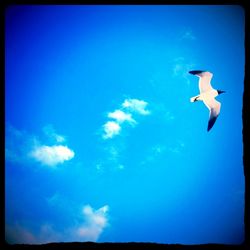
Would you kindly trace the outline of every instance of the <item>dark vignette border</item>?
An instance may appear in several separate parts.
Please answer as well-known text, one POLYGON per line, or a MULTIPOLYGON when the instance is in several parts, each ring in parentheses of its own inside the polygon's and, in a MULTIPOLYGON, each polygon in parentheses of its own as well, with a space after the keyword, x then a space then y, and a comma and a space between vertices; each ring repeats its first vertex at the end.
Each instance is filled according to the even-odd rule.
POLYGON ((1 132, 2 132, 2 155, 1 179, 2 208, 0 211, 1 215, 0 220, 1 227, 0 244, 0 249, 11 249, 15 250, 24 249, 39 249, 43 250, 52 249, 121 249, 144 249, 148 250, 159 249, 177 250, 181 249, 196 250, 211 250, 215 249, 228 250, 250 250, 250 240, 248 236, 250 236, 250 174, 249 165, 250 159, 248 139, 249 137, 249 132, 248 128, 250 121, 250 106, 248 106, 250 82, 250 64, 249 60, 250 46, 250 26, 249 22, 250 18, 250 8, 245 0, 221 0, 201 1, 193 0, 189 1, 181 0, 155 0, 157 1, 129 0, 124 1, 120 0, 110 0, 106 1, 98 0, 76 0, 72 1, 62 0, 37 0, 2 0, 0 5, 1 13, 1 35, 2 40, 1 47, 2 57, 1 92, 0 100, 3 105, 1 112, 3 119, 1 132), (37 245, 20 244, 10 245, 5 240, 5 166, 5 118, 5 78, 4 74, 5 68, 5 53, 4 18, 5 8, 13 4, 95 4, 159 4, 163 5, 176 4, 180 5, 185 4, 197 4, 216 5, 221 4, 240 5, 245 11, 245 75, 244 82, 243 105, 242 113, 243 127, 242 133, 243 135, 243 158, 245 181, 245 212, 244 216, 245 230, 245 241, 240 245, 207 244, 195 245, 168 244, 146 243, 136 243, 132 242, 124 243, 101 243, 85 242, 81 243, 77 242, 65 243, 52 243, 37 245))

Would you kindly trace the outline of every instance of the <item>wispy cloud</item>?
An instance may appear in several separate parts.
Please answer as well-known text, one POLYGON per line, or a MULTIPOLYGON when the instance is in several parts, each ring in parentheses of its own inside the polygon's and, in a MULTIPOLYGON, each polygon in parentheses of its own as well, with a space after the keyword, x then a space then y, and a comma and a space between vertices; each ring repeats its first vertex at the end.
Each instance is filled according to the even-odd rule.
POLYGON ((30 153, 31 157, 32 157, 39 162, 45 165, 51 166, 55 166, 58 164, 60 164, 73 158, 75 154, 73 150, 70 149, 66 146, 59 145, 49 146, 44 145, 36 147, 34 150, 33 149, 30 153))
POLYGON ((168 111, 167 110, 165 114, 165 118, 167 121, 171 121, 175 119, 175 116, 171 113, 173 112, 168 111))
POLYGON ((159 118, 165 122, 169 122, 167 123, 174 121, 176 117, 175 116, 170 105, 170 108, 169 105, 164 103, 165 102, 155 102, 153 105, 153 109, 154 115, 156 115, 158 120, 159 118))
POLYGON ((6 161, 16 162, 21 163, 26 163, 31 160, 35 160, 40 163, 44 165, 51 166, 55 166, 64 162, 72 159, 76 153, 66 145, 62 145, 62 142, 66 142, 65 141, 64 137, 57 134, 52 126, 48 126, 43 129, 43 131, 47 136, 45 140, 50 140, 53 136, 54 145, 50 145, 42 144, 39 138, 25 131, 20 130, 8 124, 6 127, 6 134, 5 157, 6 161))
POLYGON ((147 110, 146 109, 146 105, 147 107, 148 103, 142 100, 134 99, 125 99, 125 100, 122 104, 120 109, 116 109, 115 111, 107 113, 107 117, 110 119, 114 119, 106 122, 103 126, 103 132, 104 130, 103 136, 102 134, 103 139, 110 139, 117 135, 119 135, 122 129, 122 127, 125 122, 129 124, 130 126, 134 126, 139 123, 133 118, 132 113, 136 113, 140 115, 149 115, 151 111, 147 110))
POLYGON ((181 40, 190 40, 191 41, 196 40, 196 37, 191 29, 188 29, 184 31, 181 36, 181 40))
POLYGON ((65 142, 65 137, 61 135, 57 134, 53 126, 54 125, 49 124, 51 125, 48 125, 44 127, 43 126, 43 131, 47 137, 52 139, 55 142, 60 143, 65 142))
POLYGON ((35 145, 39 144, 38 138, 24 130, 21 130, 16 128, 10 124, 6 124, 5 139, 5 160, 10 162, 19 163, 24 163, 28 162, 29 158, 28 156, 29 152, 35 145))
POLYGON ((118 170, 122 170, 126 167, 122 164, 119 164, 117 168, 118 170))
POLYGON ((147 156, 141 163, 142 165, 152 162, 156 160, 162 155, 166 152, 166 146, 162 144, 157 144, 153 146, 149 149, 149 150, 147 154, 147 156))
POLYGON ((52 224, 45 223, 41 225, 38 232, 35 232, 35 230, 33 230, 18 223, 17 223, 13 225, 8 225, 8 223, 5 227, 5 238, 8 243, 13 244, 44 244, 54 242, 60 242, 67 241, 67 236, 66 232, 60 232, 56 230, 55 229, 52 224))
POLYGON ((119 152, 117 148, 113 145, 112 145, 108 147, 107 146, 106 150, 109 156, 109 160, 115 162, 117 162, 117 160, 119 156, 119 152))
POLYGON ((99 174, 100 172, 100 174, 104 172, 104 167, 102 163, 103 162, 97 162, 96 164, 95 162, 95 167, 98 172, 99 174))
POLYGON ((103 174, 107 171, 119 171, 124 169, 123 158, 126 145, 121 139, 120 141, 112 142, 114 141, 109 141, 105 146, 101 148, 102 152, 102 157, 97 160, 93 165, 93 166, 97 171, 99 174, 103 174))
POLYGON ((172 70, 173 74, 172 76, 175 77, 180 77, 184 79, 189 86, 190 82, 190 81, 188 77, 188 72, 195 67, 195 64, 192 62, 187 62, 187 60, 183 57, 178 57, 174 59, 173 64, 172 70))
POLYGON ((184 141, 178 140, 174 143, 176 144, 174 144, 168 148, 168 152, 169 151, 172 153, 176 154, 180 154, 183 150, 185 147, 185 143, 183 142, 184 141))
POLYGON ((46 199, 49 205, 55 206, 53 205, 58 205, 62 199, 61 200, 61 195, 57 192, 51 196, 47 198, 46 199))
POLYGON ((8 243, 13 244, 35 244, 37 240, 36 238, 27 228, 23 227, 17 223, 14 225, 10 225, 6 224, 5 227, 5 238, 8 243))
POLYGON ((142 115, 149 115, 150 113, 150 111, 148 110, 146 110, 146 105, 147 107, 148 103, 142 100, 134 99, 127 99, 123 102, 122 107, 126 109, 127 109, 132 112, 136 112, 142 115))
POLYGON ((141 160, 141 165, 151 164, 153 162, 158 161, 162 157, 170 154, 176 156, 182 154, 185 149, 185 143, 181 140, 177 140, 173 142, 170 142, 170 145, 160 144, 153 145, 151 148, 149 148, 146 156, 142 162, 141 160))
POLYGON ((42 224, 39 230, 34 230, 29 227, 24 226, 18 223, 12 225, 6 224, 5 227, 5 236, 8 243, 15 244, 41 244, 53 242, 72 242, 79 241, 83 242, 88 241, 97 241, 105 228, 109 225, 108 220, 108 212, 110 206, 106 205, 96 210, 89 205, 84 205, 82 211, 82 222, 77 222, 77 225, 73 225, 76 221, 72 221, 72 225, 68 227, 62 229, 56 228, 53 224, 47 223, 42 224))
POLYGON ((153 154, 156 155, 162 154, 166 149, 166 146, 162 145, 158 145, 160 144, 153 146, 152 149, 153 154))

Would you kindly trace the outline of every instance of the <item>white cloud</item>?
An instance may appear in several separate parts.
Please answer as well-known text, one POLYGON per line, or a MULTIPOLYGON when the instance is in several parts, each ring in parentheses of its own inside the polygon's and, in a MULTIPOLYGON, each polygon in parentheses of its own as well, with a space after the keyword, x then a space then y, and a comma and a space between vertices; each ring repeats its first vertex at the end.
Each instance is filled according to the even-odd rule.
POLYGON ((107 220, 106 215, 109 209, 110 208, 106 205, 102 207, 97 210, 95 210, 89 205, 85 205, 82 211, 85 217, 87 224, 92 226, 96 226, 105 227, 107 224, 107 220))
POLYGON ((103 139, 108 139, 112 138, 120 133, 122 129, 122 124, 126 121, 129 125, 133 126, 137 124, 137 122, 132 116, 131 112, 137 113, 141 115, 146 115, 150 114, 150 110, 146 110, 146 105, 147 107, 148 103, 142 100, 134 99, 126 99, 122 104, 122 109, 126 109, 126 112, 120 109, 117 109, 113 112, 109 112, 107 116, 108 118, 113 119, 115 119, 111 121, 107 121, 103 126, 104 134, 102 135, 103 139))
POLYGON ((142 100, 134 99, 127 99, 123 102, 122 107, 131 111, 132 112, 136 112, 142 115, 146 115, 150 114, 150 111, 145 109, 148 104, 148 103, 142 100))
POLYGON ((79 227, 76 231, 79 237, 83 239, 83 241, 97 241, 100 235, 108 224, 107 213, 109 209, 110 208, 106 205, 102 207, 97 210, 95 210, 89 205, 85 205, 87 206, 84 206, 82 211, 85 218, 85 224, 79 227))
POLYGON ((73 158, 75 154, 68 146, 64 145, 59 145, 59 143, 65 142, 65 138, 63 136, 56 134, 51 124, 43 128, 43 131, 46 135, 45 141, 47 142, 48 140, 53 139, 54 144, 55 142, 58 144, 50 146, 45 144, 41 144, 40 139, 33 135, 25 131, 16 129, 16 128, 8 124, 7 123, 6 129, 5 142, 6 140, 5 149, 5 159, 8 161, 20 163, 24 164, 30 163, 31 158, 36 160, 44 165, 53 166, 73 158))
POLYGON ((106 122, 103 126, 105 134, 103 136, 104 139, 112 138, 114 136, 119 134, 121 129, 121 128, 119 124, 113 121, 109 121, 107 122, 106 122))
POLYGON ((77 220, 71 223, 76 223, 76 225, 69 226, 62 229, 54 227, 54 224, 45 223, 40 226, 39 230, 34 230, 29 227, 24 226, 17 223, 12 225, 8 224, 5 225, 5 237, 7 242, 13 244, 42 244, 52 242, 73 242, 80 241, 78 242, 92 241, 94 242, 98 240, 100 236, 103 231, 108 225, 108 214, 109 206, 107 205, 95 210, 89 205, 85 205, 82 210, 83 219, 83 223, 76 222, 77 220))
POLYGON ((121 124, 122 123, 126 121, 130 123, 131 124, 133 124, 137 122, 133 119, 131 114, 130 113, 126 113, 120 110, 116 110, 113 112, 108 113, 108 117, 111 118, 115 119, 117 122, 121 124))
POLYGON ((71 159, 75 156, 74 152, 66 146, 59 145, 49 146, 43 145, 37 147, 30 153, 32 157, 41 163, 45 165, 52 166, 62 163, 71 159))

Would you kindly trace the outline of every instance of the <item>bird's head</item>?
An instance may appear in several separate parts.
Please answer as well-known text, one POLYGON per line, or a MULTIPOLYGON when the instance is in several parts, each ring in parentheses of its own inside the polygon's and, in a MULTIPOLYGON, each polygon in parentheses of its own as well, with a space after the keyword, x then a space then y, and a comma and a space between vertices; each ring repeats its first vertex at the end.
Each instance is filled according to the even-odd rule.
POLYGON ((219 95, 226 92, 226 91, 221 90, 217 90, 217 91, 219 95))

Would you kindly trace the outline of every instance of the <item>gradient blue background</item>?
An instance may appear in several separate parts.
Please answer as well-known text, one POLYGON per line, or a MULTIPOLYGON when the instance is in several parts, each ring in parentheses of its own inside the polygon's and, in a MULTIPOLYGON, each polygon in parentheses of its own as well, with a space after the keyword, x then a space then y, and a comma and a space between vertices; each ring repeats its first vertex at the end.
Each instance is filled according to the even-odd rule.
MULTIPOLYGON (((9 6, 5 13, 5 105, 6 145, 11 141, 11 150, 19 152, 15 160, 6 157, 5 174, 5 223, 7 229, 6 238, 11 243, 28 241, 17 230, 23 230, 36 238, 42 225, 46 224, 53 228, 47 240, 45 236, 41 242, 54 241, 53 233, 63 234, 64 230, 71 227, 79 219, 82 206, 89 204, 95 209, 108 205, 108 226, 104 228, 97 241, 125 242, 129 241, 190 244, 211 243, 240 244, 244 238, 244 181, 242 151, 242 106, 244 71, 244 10, 238 6, 56 6, 23 6, 9 6), (67 145, 75 152, 75 157, 53 168, 32 161, 24 152, 27 137, 35 136, 46 145, 52 145, 42 131, 49 123, 57 133, 65 136, 67 145), (151 114, 137 117, 137 126, 125 126, 119 135, 107 140, 102 139, 102 126, 107 120, 107 113, 117 110, 127 97, 142 100, 148 103, 147 108, 151 114), (190 103, 189 98, 198 94, 198 78, 187 73, 194 69, 204 69, 213 72, 212 86, 227 92, 217 98, 222 104, 220 116, 211 131, 207 133, 208 111, 202 102, 190 103), (7 132, 10 127, 21 133, 20 142, 7 132), (116 150, 116 155, 112 154, 112 149, 116 150)), ((65 234, 64 241, 73 241, 65 234)))

